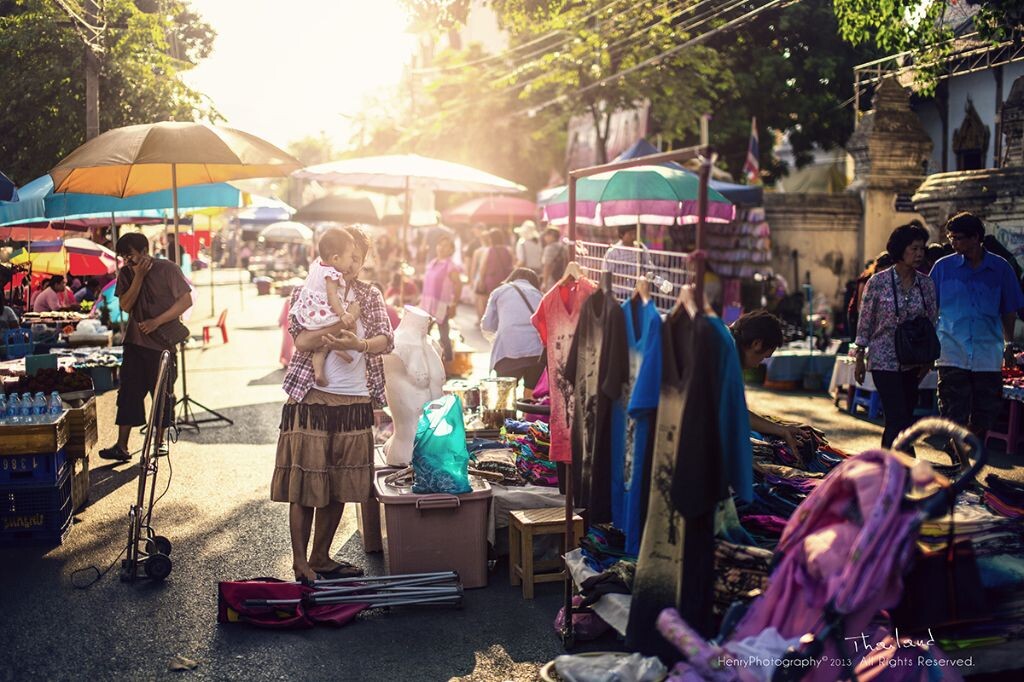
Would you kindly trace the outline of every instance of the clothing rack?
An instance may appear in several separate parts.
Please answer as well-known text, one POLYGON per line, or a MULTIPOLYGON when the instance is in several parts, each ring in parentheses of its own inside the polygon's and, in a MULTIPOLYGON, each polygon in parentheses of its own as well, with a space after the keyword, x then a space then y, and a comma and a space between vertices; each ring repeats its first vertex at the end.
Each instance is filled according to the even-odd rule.
MULTIPOLYGON (((576 238, 576 182, 581 178, 643 165, 654 165, 674 161, 699 160, 698 216, 694 251, 687 255, 693 261, 695 302, 700 306, 704 299, 706 221, 708 204, 707 195, 712 166, 715 154, 708 141, 707 116, 701 119, 701 145, 615 162, 570 171, 568 178, 568 226, 569 258, 575 261, 580 260, 576 249, 586 243, 578 244, 576 238)), ((564 603, 565 615, 561 636, 564 648, 569 649, 574 644, 573 613, 587 612, 587 609, 575 609, 572 604, 573 590, 573 579, 567 563, 565 563, 564 603)), ((565 492, 565 545, 567 554, 576 543, 573 525, 574 503, 573 479, 570 460, 565 466, 566 475, 565 492)))

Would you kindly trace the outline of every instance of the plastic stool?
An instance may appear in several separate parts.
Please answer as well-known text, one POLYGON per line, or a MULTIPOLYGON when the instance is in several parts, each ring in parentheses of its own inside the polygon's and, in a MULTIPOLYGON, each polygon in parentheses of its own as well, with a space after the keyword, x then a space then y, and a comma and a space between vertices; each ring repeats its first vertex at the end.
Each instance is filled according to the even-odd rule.
POLYGON ((1020 423, 1020 403, 1016 400, 1007 400, 1008 404, 1008 419, 1005 433, 998 431, 994 428, 990 429, 986 436, 986 446, 989 440, 999 440, 1004 442, 1007 454, 1016 454, 1017 449, 1021 442, 1022 438, 1020 423))
MULTIPOLYGON (((536 570, 547 571, 564 568, 562 560, 534 562, 533 538, 537 536, 557 534, 563 536, 563 551, 576 548, 564 548, 565 524, 565 510, 559 507, 519 510, 510 512, 509 541, 510 554, 509 561, 510 584, 514 586, 522 583, 522 594, 524 599, 534 599, 534 583, 562 581, 566 578, 564 570, 537 574, 536 570)), ((584 533, 583 519, 574 513, 573 517, 574 537, 578 543, 584 533)))
POLYGON ((877 391, 871 391, 861 388, 856 388, 854 391, 852 401, 849 406, 848 410, 850 414, 856 414, 857 407, 862 407, 866 409, 868 418, 873 420, 880 416, 882 412, 881 401, 877 391))

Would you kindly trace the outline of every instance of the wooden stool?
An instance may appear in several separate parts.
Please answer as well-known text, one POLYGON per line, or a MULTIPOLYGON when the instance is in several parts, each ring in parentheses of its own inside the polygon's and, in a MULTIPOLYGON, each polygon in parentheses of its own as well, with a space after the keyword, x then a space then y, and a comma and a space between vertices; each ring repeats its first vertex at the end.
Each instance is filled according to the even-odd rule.
MULTIPOLYGON (((547 571, 564 568, 562 559, 534 562, 533 538, 537 536, 558 534, 562 536, 563 553, 573 548, 565 548, 565 509, 552 507, 539 509, 519 510, 510 512, 509 541, 510 556, 509 561, 510 585, 522 585, 523 599, 534 599, 534 583, 561 581, 565 579, 565 570, 560 570, 538 574, 534 571, 547 571)), ((584 534, 583 520, 580 516, 573 514, 574 537, 577 544, 584 534)))

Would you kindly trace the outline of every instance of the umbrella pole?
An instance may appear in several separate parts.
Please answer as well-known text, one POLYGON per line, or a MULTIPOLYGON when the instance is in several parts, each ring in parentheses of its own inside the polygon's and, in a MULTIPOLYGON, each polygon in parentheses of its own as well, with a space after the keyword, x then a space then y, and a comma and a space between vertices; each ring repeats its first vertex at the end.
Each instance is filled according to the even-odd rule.
MULTIPOLYGON (((181 363, 182 397, 176 402, 175 406, 181 405, 180 417, 176 421, 176 426, 187 426, 199 431, 201 423, 210 423, 223 421, 229 424, 235 424, 232 420, 196 401, 190 398, 187 387, 186 342, 181 342, 180 347, 181 363), (209 413, 211 417, 202 419, 198 419, 192 409, 193 405, 209 413)), ((172 199, 175 239, 175 259, 180 269, 182 260, 179 239, 178 192, 176 170, 176 164, 171 163, 172 199)))
MULTIPOLYGON (((402 239, 402 252, 405 256, 404 260, 407 262, 410 257, 408 241, 411 212, 410 179, 406 175, 404 197, 402 239)), ((400 306, 404 308, 405 302, 405 286, 406 276, 404 267, 400 267, 400 299, 399 297, 400 306)))

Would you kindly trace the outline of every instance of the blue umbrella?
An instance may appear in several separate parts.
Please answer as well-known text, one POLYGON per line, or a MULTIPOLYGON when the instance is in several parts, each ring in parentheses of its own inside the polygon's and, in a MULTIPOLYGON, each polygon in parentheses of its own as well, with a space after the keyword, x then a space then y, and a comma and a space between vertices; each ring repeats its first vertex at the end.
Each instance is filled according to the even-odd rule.
MULTIPOLYGON (((14 225, 47 219, 52 221, 109 217, 168 218, 172 204, 171 190, 167 190, 132 196, 124 199, 101 195, 70 193, 54 193, 51 175, 44 175, 23 186, 19 191, 20 200, 16 202, 0 202, 0 225, 14 225)), ((239 207, 241 202, 241 191, 226 183, 215 183, 181 188, 178 193, 179 208, 183 210, 213 207, 239 207)))
POLYGON ((18 201, 18 193, 15 184, 7 176, 0 172, 0 201, 14 202, 18 201))

